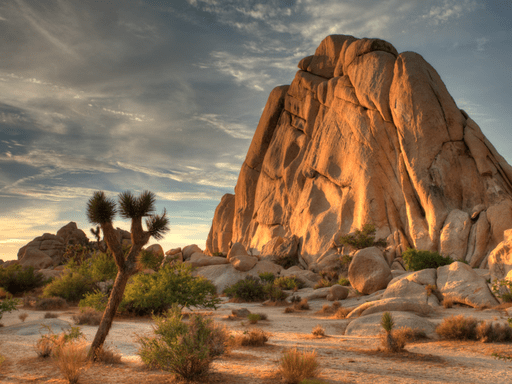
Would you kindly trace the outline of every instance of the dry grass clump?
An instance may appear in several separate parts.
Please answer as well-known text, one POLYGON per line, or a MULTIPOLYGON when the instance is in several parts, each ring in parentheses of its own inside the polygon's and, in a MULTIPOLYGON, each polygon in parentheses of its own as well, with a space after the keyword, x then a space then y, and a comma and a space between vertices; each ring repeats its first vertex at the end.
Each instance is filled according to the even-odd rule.
POLYGON ((338 308, 336 312, 334 313, 333 317, 336 319, 345 319, 348 314, 353 310, 350 308, 340 307, 342 308, 338 308))
POLYGON ((287 308, 286 307, 284 311, 285 315, 287 313, 294 313, 295 311, 296 310, 292 307, 288 307, 287 308))
POLYGON ((26 313, 20 313, 22 314, 18 315, 18 317, 23 323, 29 315, 26 313))
POLYGON ((319 324, 312 329, 312 334, 315 336, 320 337, 324 337, 325 335, 325 329, 319 324))
POLYGON ((259 314, 260 320, 266 321, 264 320, 268 320, 268 315, 264 313, 257 313, 258 316, 259 314))
POLYGON ((37 342, 34 347, 38 356, 44 358, 50 357, 52 353, 54 348, 55 343, 55 339, 50 337, 47 335, 43 335, 37 342))
POLYGON ((512 328, 508 324, 487 322, 482 322, 476 326, 476 338, 481 341, 485 343, 492 342, 505 342, 512 341, 512 328))
MULTIPOLYGON (((388 312, 384 312, 381 319, 381 325, 385 332, 382 338, 382 345, 385 351, 396 353, 396 352, 402 352, 404 348, 407 341, 405 337, 396 337, 396 332, 393 332, 394 323, 392 315, 388 312)), ((398 335, 403 336, 400 332, 398 335)))
POLYGON ((286 383, 291 384, 296 384, 305 379, 317 376, 320 372, 320 368, 316 352, 299 351, 296 347, 295 348, 284 351, 279 361, 278 373, 282 376, 286 383))
POLYGON ((476 340, 476 329, 479 322, 473 317, 465 317, 462 315, 457 316, 451 316, 443 320, 443 322, 436 327, 436 332, 441 338, 451 340, 476 340))
POLYGON ((45 319, 52 318, 58 318, 59 315, 56 313, 50 312, 46 312, 44 316, 45 319))
POLYGON ((397 341, 397 345, 403 345, 402 348, 404 347, 407 342, 416 341, 422 339, 426 339, 427 337, 424 331, 417 328, 413 329, 409 327, 401 327, 391 331, 392 335, 397 341))
POLYGON ((101 348, 97 350, 94 356, 94 361, 96 362, 100 362, 104 364, 120 364, 121 362, 121 354, 117 351, 109 347, 103 346, 101 348))
POLYGON ((307 299, 302 299, 300 302, 296 303, 293 304, 293 308, 296 310, 309 310, 310 308, 307 299))
POLYGON ((242 334, 238 334, 232 337, 231 341, 232 345, 237 346, 248 346, 257 347, 264 346, 271 336, 271 334, 260 329, 252 329, 254 330, 246 331, 242 334))
POLYGON ((68 304, 67 304, 66 300, 60 297, 50 297, 48 298, 43 298, 36 301, 35 305, 35 309, 40 310, 51 310, 64 309, 68 308, 68 304))
POLYGON ((78 382, 79 377, 83 370, 89 367, 87 356, 87 347, 85 341, 72 341, 61 345, 54 350, 54 358, 57 366, 61 372, 70 384, 74 384, 78 382))
POLYGON ((442 302, 444 308, 452 308, 454 303, 453 299, 450 297, 445 297, 442 302))
POLYGON ((103 313, 96 310, 92 308, 82 308, 78 314, 71 316, 76 325, 90 325, 95 326, 100 324, 102 317, 103 313))

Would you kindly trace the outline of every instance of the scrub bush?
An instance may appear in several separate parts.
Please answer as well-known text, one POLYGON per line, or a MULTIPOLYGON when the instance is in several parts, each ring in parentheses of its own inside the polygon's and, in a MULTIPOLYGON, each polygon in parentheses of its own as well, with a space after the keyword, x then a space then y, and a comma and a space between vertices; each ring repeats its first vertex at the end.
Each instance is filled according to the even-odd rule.
POLYGON ((427 251, 418 250, 409 248, 401 255, 406 265, 407 270, 412 271, 418 271, 423 269, 436 268, 441 266, 448 265, 454 262, 454 260, 448 256, 444 257, 437 252, 427 251))

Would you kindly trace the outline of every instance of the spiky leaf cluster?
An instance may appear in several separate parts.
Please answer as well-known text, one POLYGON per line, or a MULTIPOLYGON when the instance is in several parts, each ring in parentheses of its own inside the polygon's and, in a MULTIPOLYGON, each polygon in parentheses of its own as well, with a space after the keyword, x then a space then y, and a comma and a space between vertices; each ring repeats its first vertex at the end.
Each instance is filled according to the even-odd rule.
POLYGON ((151 215, 155 210, 155 196, 152 192, 148 191, 143 191, 137 198, 129 191, 125 191, 127 192, 122 192, 119 196, 119 211, 121 216, 128 219, 133 218, 138 218, 151 215))
POLYGON ((164 234, 169 230, 168 223, 169 225, 169 220, 166 216, 166 210, 164 209, 163 215, 152 215, 146 220, 146 224, 148 231, 152 237, 158 240, 162 239, 164 234))
POLYGON ((107 223, 112 221, 116 213, 116 202, 112 199, 108 199, 103 191, 95 191, 91 200, 90 198, 87 204, 87 216, 89 221, 94 224, 98 224, 107 223))

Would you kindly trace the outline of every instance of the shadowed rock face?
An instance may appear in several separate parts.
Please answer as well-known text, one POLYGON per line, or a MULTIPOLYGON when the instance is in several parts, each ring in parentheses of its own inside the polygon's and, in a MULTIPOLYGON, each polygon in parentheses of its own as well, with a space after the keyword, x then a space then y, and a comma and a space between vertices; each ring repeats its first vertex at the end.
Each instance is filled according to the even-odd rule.
POLYGON ((503 231, 512 227, 512 169, 484 136, 477 124, 463 111, 458 109, 437 72, 418 54, 411 52, 398 53, 390 43, 377 39, 357 39, 351 36, 333 35, 324 39, 313 56, 304 58, 291 85, 277 87, 271 92, 239 176, 234 198, 224 199, 216 211, 207 244, 209 252, 228 252, 229 242, 240 242, 247 248, 260 249, 274 237, 298 236, 300 258, 312 268, 333 252, 333 237, 352 232, 367 223, 373 223, 377 229, 377 238, 387 239, 386 259, 392 260, 410 246, 425 250, 437 250, 456 259, 468 261, 471 266, 486 266, 489 253, 503 240, 503 231))

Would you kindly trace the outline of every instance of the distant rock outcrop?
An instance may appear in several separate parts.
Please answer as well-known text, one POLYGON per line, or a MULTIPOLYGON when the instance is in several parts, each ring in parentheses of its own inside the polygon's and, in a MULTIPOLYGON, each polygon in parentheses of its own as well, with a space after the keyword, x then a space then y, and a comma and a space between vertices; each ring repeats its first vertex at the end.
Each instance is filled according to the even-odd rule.
POLYGON ((225 195, 216 210, 207 244, 207 253, 228 252, 230 243, 240 242, 253 255, 273 239, 297 236, 299 261, 311 269, 318 269, 323 260, 330 260, 339 250, 333 244, 333 237, 350 233, 369 222, 377 228, 376 238, 387 240, 386 260, 391 264, 409 246, 424 250, 436 250, 455 259, 467 261, 472 267, 487 266, 487 256, 503 239, 503 232, 512 227, 512 168, 497 152, 474 121, 456 105, 437 72, 418 54, 411 52, 398 53, 390 43, 377 39, 357 39, 351 36, 332 35, 323 40, 314 55, 301 59, 298 71, 291 85, 277 87, 271 92, 239 175, 234 195, 225 195))
POLYGON ((59 230, 56 235, 46 233, 41 236, 37 237, 23 247, 19 249, 17 256, 20 264, 24 266, 32 266, 37 269, 42 269, 58 265, 62 262, 62 257, 68 245, 80 244, 85 245, 90 241, 82 230, 78 229, 75 222, 70 222, 59 230))

